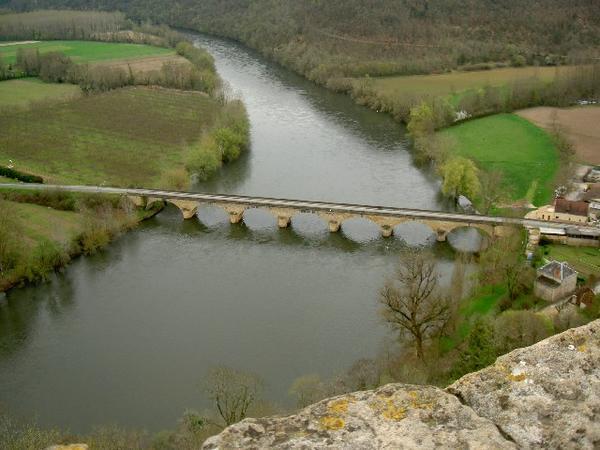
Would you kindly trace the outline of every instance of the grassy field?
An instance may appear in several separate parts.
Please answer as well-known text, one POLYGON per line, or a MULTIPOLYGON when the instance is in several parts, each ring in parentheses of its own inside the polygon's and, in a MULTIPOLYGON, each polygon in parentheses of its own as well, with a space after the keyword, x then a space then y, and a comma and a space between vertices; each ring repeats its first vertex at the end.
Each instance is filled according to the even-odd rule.
POLYGON ((6 63, 14 63, 16 60, 16 53, 19 48, 23 48, 28 49, 35 48, 39 49, 40 53, 44 53, 55 51, 61 52, 70 57, 75 62, 96 62, 112 60, 127 59, 150 57, 165 55, 176 55, 173 49, 162 48, 139 44, 113 43, 86 41, 44 41, 42 42, 19 45, 4 46, 0 47, 0 57, 6 63))
POLYGON ((47 239, 65 245, 69 243, 83 228, 83 219, 80 213, 68 211, 61 211, 43 206, 25 203, 7 202, 7 204, 10 208, 13 218, 17 220, 19 228, 24 238, 23 242, 33 245, 44 239, 47 239))
POLYGON ((0 161, 13 160, 17 169, 43 176, 49 182, 146 186, 155 185, 159 180, 162 172, 180 165, 186 146, 200 137, 203 127, 211 124, 218 109, 214 101, 203 94, 162 89, 138 88, 127 88, 92 96, 84 96, 68 102, 11 113, 5 112, 0 115, 0 161))
POLYGON ((461 155, 472 159, 485 170, 498 170, 504 174, 504 181, 514 200, 525 199, 537 205, 546 204, 552 197, 552 180, 558 168, 558 153, 550 137, 546 132, 515 114, 499 114, 466 122, 441 131, 443 135, 450 137, 455 142, 457 152, 461 155))
POLYGON ((81 90, 79 86, 68 84, 63 84, 45 83, 36 78, 26 78, 22 79, 11 80, 0 82, 0 108, 5 107, 23 107, 33 102, 49 99, 52 100, 64 100, 76 98, 81 95, 81 90))
POLYGON ((501 86, 515 81, 534 77, 544 81, 550 81, 559 73, 570 70, 570 67, 524 67, 522 68, 506 68, 467 72, 454 72, 446 74, 432 75, 402 76, 377 78, 373 78, 373 86, 380 95, 387 97, 401 97, 409 95, 416 95, 439 96, 455 94, 468 90, 480 88, 487 85, 494 86, 501 86))
POLYGON ((552 244, 543 246, 542 249, 546 258, 567 262, 580 273, 586 276, 593 274, 600 274, 600 248, 576 247, 552 244))

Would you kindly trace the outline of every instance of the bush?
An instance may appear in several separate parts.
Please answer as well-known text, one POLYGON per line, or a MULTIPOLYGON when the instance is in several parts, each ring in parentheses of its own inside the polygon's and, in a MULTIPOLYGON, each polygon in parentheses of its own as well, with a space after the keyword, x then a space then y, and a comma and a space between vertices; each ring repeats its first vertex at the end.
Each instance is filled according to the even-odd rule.
POLYGON ((205 135, 197 146, 191 150, 186 162, 186 167, 189 172, 195 175, 201 180, 206 180, 212 176, 221 166, 221 155, 217 143, 212 135, 205 135))
POLYGON ((190 178, 188 172, 183 168, 176 168, 167 171, 162 175, 160 183, 160 187, 166 189, 177 190, 181 191, 185 190, 189 187, 190 183, 190 178))
POLYGON ((2 166, 0 166, 0 175, 5 177, 15 179, 27 183, 37 183, 42 184, 44 181, 42 177, 25 173, 17 170, 2 166))

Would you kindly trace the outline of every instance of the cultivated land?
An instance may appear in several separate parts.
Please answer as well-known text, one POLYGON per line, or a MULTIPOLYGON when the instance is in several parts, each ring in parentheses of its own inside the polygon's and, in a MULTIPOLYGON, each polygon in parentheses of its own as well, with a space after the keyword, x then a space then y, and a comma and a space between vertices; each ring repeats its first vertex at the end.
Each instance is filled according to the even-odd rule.
POLYGON ((546 204, 552 197, 552 181, 558 167, 558 153, 550 137, 546 132, 515 114, 499 114, 466 122, 441 131, 441 134, 449 137, 454 141, 457 153, 473 160, 482 168, 489 171, 498 170, 504 174, 504 183, 514 200, 526 199, 536 205, 546 204))
POLYGON ((545 129, 552 129, 555 123, 561 128, 573 145, 576 152, 576 157, 579 162, 589 164, 600 165, 600 106, 581 106, 583 107, 564 108, 542 107, 531 108, 519 111, 517 114, 545 129))
POLYGON ((133 73, 143 73, 160 70, 164 64, 183 64, 187 65, 192 64, 185 58, 178 55, 163 55, 157 56, 139 58, 111 60, 95 63, 93 65, 100 65, 114 68, 119 67, 128 71, 130 68, 133 73))
POLYGON ((219 107, 205 94, 164 89, 157 89, 136 87, 116 90, 107 93, 82 97, 70 101, 17 112, 0 114, 0 161, 13 160, 17 169, 43 176, 49 183, 53 181, 74 184, 104 184, 126 186, 152 186, 158 184, 162 172, 181 165, 187 145, 199 139, 204 127, 210 126, 219 107))
POLYGON ((0 108, 7 107, 24 107, 33 102, 45 100, 67 100, 76 98, 81 95, 81 90, 78 85, 64 84, 45 83, 36 78, 25 78, 0 82, 0 108))
POLYGON ((562 245, 550 244, 542 247, 545 257, 551 259, 568 262, 571 266, 581 274, 587 276, 594 274, 596 275, 600 274, 600 248, 576 247, 562 245))
POLYGON ((473 89, 481 88, 488 85, 496 87, 505 85, 515 81, 536 78, 542 81, 552 81, 557 74, 566 73, 572 69, 568 67, 524 67, 522 68, 504 68, 480 71, 458 72, 443 74, 373 78, 373 87, 380 95, 388 98, 412 96, 441 96, 455 94, 473 89))
POLYGON ((139 44, 117 43, 86 41, 44 41, 35 43, 4 46, 0 47, 0 57, 6 63, 11 64, 16 62, 16 55, 19 48, 28 49, 39 49, 40 53, 54 52, 54 51, 63 53, 77 63, 96 62, 111 60, 129 59, 162 56, 171 55, 175 55, 175 51, 171 49, 139 44))

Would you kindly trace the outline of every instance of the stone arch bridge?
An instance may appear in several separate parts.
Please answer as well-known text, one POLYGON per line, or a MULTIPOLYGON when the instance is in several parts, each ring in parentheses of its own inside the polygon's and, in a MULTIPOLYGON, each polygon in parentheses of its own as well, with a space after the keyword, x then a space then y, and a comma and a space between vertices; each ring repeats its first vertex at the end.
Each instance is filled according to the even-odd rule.
POLYGON ((258 197, 199 193, 135 188, 119 188, 92 186, 76 186, 33 184, 0 184, 0 188, 65 191, 83 193, 109 194, 126 196, 138 207, 148 207, 157 202, 168 202, 178 207, 184 218, 189 219, 195 216, 200 205, 212 205, 220 207, 228 213, 230 222, 234 224, 243 220, 244 211, 256 208, 265 209, 274 215, 280 228, 289 227, 293 216, 298 213, 314 213, 327 222, 330 232, 337 232, 344 221, 353 218, 365 218, 380 226, 382 237, 391 237, 395 226, 412 221, 427 225, 435 232, 438 241, 445 241, 448 233, 457 228, 468 227, 477 228, 491 237, 504 235, 513 226, 523 226, 538 233, 541 228, 563 228, 564 224, 528 219, 465 214, 448 212, 377 206, 258 197))

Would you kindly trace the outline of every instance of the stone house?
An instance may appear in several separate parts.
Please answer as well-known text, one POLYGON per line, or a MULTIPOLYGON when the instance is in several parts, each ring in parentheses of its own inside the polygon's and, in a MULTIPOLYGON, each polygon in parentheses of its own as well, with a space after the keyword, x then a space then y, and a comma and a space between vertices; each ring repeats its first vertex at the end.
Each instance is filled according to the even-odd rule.
POLYGON ((537 270, 537 276, 534 285, 534 294, 538 297, 550 302, 554 302, 565 298, 575 292, 577 283, 577 272, 565 262, 552 261, 537 270))
POLYGON ((543 220, 551 222, 580 223, 587 224, 589 219, 589 210, 590 204, 586 201, 573 201, 562 198, 557 198, 553 205, 544 206, 527 214, 526 218, 538 220, 543 220))

